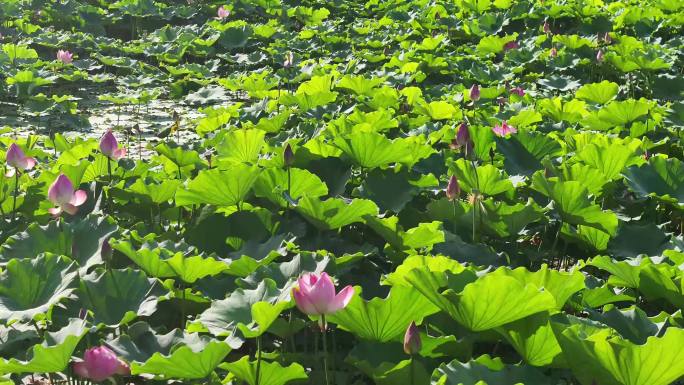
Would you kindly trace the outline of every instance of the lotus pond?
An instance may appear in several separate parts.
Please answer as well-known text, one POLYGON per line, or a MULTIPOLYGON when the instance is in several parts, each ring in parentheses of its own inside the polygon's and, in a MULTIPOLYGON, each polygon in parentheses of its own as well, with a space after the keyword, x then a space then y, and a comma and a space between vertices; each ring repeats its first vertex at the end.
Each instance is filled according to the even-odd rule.
POLYGON ((676 0, 372 0, 368 1, 212 0, 1 0, 0 13, 0 385, 14 384, 435 385, 651 385, 684 384, 684 148, 681 143, 684 120, 684 3, 676 0))

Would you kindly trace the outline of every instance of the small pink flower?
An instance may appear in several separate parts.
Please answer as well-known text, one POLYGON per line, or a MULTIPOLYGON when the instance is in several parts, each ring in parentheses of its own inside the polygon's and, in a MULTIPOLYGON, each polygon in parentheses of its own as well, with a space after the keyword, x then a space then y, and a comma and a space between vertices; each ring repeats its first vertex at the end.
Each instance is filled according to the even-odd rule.
POLYGON ((612 38, 609 32, 606 32, 603 36, 603 41, 607 44, 611 44, 612 42, 612 38))
POLYGON ((449 180, 446 190, 446 195, 448 200, 452 201, 457 198, 460 194, 460 185, 455 175, 452 175, 449 180))
POLYGON ((89 379, 95 382, 102 382, 116 375, 130 375, 130 369, 128 364, 116 356, 114 352, 105 346, 101 346, 86 350, 82 361, 74 363, 73 369, 78 376, 89 379))
POLYGON ((508 42, 503 46, 504 51, 506 51, 519 48, 520 47, 518 43, 515 41, 510 41, 512 42, 508 42))
POLYGON ((506 136, 509 134, 513 134, 517 132, 517 130, 515 127, 508 125, 506 121, 504 120, 501 125, 498 125, 498 124, 493 127, 493 131, 497 136, 502 137, 506 136))
POLYGON ((416 354, 421 351, 422 343, 420 335, 418 328, 413 320, 406 330, 403 343, 403 347, 406 354, 412 355, 416 354))
POLYGON ((31 157, 27 157, 20 147, 16 143, 12 143, 9 148, 6 154, 6 164, 12 168, 6 171, 6 177, 10 177, 14 176, 16 172, 24 171, 32 169, 36 163, 35 159, 31 157))
POLYGON ((553 57, 557 57, 558 53, 557 49, 555 47, 550 50, 550 56, 553 57))
POLYGON ((543 32, 546 34, 551 34, 551 31, 550 26, 547 20, 545 20, 543 24, 543 32))
POLYGON ((603 51, 602 50, 598 50, 597 55, 596 53, 596 58, 597 62, 601 63, 602 62, 605 60, 603 51))
POLYGON ((523 97, 525 94, 525 92, 523 88, 519 87, 514 87, 516 88, 512 88, 510 91, 511 94, 515 94, 521 97, 523 97))
POLYGON ((217 18, 223 20, 229 17, 230 15, 230 10, 226 8, 224 7, 226 6, 222 6, 218 8, 217 14, 217 18))
POLYGON ((298 287, 293 289, 293 294, 297 307, 304 313, 308 315, 323 315, 332 314, 346 307, 353 297, 354 291, 353 286, 347 286, 341 290, 337 295, 335 292, 335 286, 328 274, 324 272, 320 275, 314 274, 306 274, 298 279, 298 287))
POLYGON ((468 127, 468 126, 465 122, 460 124, 457 133, 455 140, 455 144, 457 148, 464 146, 466 146, 470 141, 470 135, 468 127))
POLYGON ((74 191, 74 186, 68 177, 61 173, 50 186, 48 192, 48 198, 52 203, 58 207, 47 210, 54 216, 58 216, 63 211, 73 215, 78 211, 78 206, 81 206, 87 199, 87 193, 83 190, 74 191))
POLYGON ((480 99, 481 93, 478 84, 473 84, 470 89, 469 96, 472 101, 477 101, 480 99))
POLYGON ((108 130, 102 137, 99 144, 101 152, 110 159, 117 160, 124 157, 126 154, 126 150, 119 147, 118 142, 112 131, 113 130, 108 130))
POLYGON ((73 60, 73 55, 70 51, 66 50, 58 50, 56 57, 58 58, 56 59, 60 61, 64 64, 71 64, 73 60))

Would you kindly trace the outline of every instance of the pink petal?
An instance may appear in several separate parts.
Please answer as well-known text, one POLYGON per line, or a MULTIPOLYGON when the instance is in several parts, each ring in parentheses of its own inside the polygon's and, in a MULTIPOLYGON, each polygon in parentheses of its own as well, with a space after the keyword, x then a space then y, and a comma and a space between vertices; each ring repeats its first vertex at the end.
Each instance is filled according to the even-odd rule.
POLYGON ((117 160, 122 158, 126 156, 126 152, 127 153, 125 148, 120 148, 116 150, 115 149, 113 156, 113 158, 117 160))
POLYGON ((67 203, 68 204, 63 205, 62 208, 64 211, 71 215, 75 215, 78 211, 78 207, 75 206, 67 203))
POLYGON ((308 299, 306 295, 303 294, 300 290, 295 288, 292 293, 296 304, 300 311, 306 314, 311 315, 318 315, 320 314, 317 310, 311 303, 308 299))
POLYGON ((83 190, 79 190, 75 191, 70 202, 68 203, 74 206, 79 206, 83 204, 87 199, 87 193, 83 190))
POLYGON ((9 178, 14 176, 16 172, 16 169, 14 168, 8 168, 5 174, 5 177, 9 178))
POLYGON ((48 193, 48 199, 55 204, 60 206, 70 202, 73 196, 73 185, 71 181, 64 174, 60 174, 55 180, 49 188, 48 193))
POLYGON ((331 305, 335 297, 335 287, 330 277, 324 271, 307 296, 312 305, 322 314, 328 313, 328 309, 331 305))
POLYGON ((328 312, 333 313, 343 309, 347 306, 353 297, 355 292, 352 286, 347 286, 339 292, 335 297, 330 307, 328 312))
POLYGON ((130 375, 130 369, 129 365, 125 362, 123 360, 119 359, 119 365, 115 373, 119 375, 130 375))
POLYGON ((52 208, 48 209, 48 212, 54 216, 56 216, 55 217, 60 215, 62 211, 62 208, 60 207, 56 207, 58 208, 52 208))
POLYGON ((34 158, 30 157, 25 157, 27 158, 24 158, 25 163, 24 170, 29 170, 33 168, 36 164, 36 160, 34 158))
POLYGON ((73 366, 74 373, 80 377, 85 378, 89 378, 87 367, 85 362, 75 362, 73 366))

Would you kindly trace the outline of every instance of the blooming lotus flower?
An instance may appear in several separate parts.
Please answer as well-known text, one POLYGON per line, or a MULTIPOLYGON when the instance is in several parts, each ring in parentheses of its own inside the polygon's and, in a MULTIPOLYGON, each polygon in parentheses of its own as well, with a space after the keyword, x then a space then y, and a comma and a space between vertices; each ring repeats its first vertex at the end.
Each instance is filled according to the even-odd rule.
POLYGON ((230 15, 230 10, 225 8, 225 6, 222 6, 218 8, 217 14, 217 18, 222 20, 228 18, 230 15))
POLYGON ((518 43, 515 41, 510 41, 512 42, 508 42, 503 46, 504 51, 507 51, 512 49, 516 49, 520 47, 518 43))
POLYGON ((515 94, 521 97, 523 97, 525 94, 525 92, 523 88, 519 87, 515 87, 510 90, 510 93, 515 94))
POLYGON ((64 64, 71 64, 73 60, 73 55, 70 51, 66 50, 58 50, 56 57, 58 58, 56 59, 60 61, 64 64))
POLYGON ((551 34, 551 31, 550 26, 547 20, 545 20, 543 24, 543 32, 546 34, 551 34))
POLYGON ((509 134, 513 134, 517 132, 517 130, 515 127, 508 125, 506 121, 504 120, 501 125, 496 124, 493 128, 493 132, 498 136, 503 137, 509 134))
POLYGON ((422 344, 421 339, 418 328, 413 320, 406 330, 403 343, 403 347, 406 354, 412 355, 417 354, 421 350, 422 344))
POLYGON ((11 169, 7 171, 6 176, 9 177, 13 176, 16 172, 28 170, 32 169, 36 163, 35 159, 31 157, 27 157, 20 147, 16 143, 12 143, 9 148, 6 154, 6 163, 11 169))
POLYGON ((448 200, 452 201, 457 198, 460 194, 460 186, 458 181, 455 175, 452 175, 449 180, 446 190, 446 195, 448 199, 448 200))
POLYGON ((101 152, 106 156, 111 159, 118 160, 126 155, 126 150, 123 148, 119 148, 117 140, 112 131, 113 130, 108 130, 102 137, 99 144, 101 152))
POLYGON ((480 98, 480 90, 478 85, 474 83, 470 89, 469 96, 472 101, 478 101, 480 98))
POLYGON ((49 209, 49 211, 52 215, 57 216, 63 211, 73 215, 78 211, 78 206, 81 206, 87 199, 87 193, 83 190, 74 191, 74 186, 67 176, 60 174, 48 189, 48 199, 58 207, 49 209))
POLYGON ((602 50, 598 50, 596 57, 597 62, 601 63, 602 62, 605 60, 603 51, 602 50))
POLYGON ((346 286, 336 296, 334 283, 326 272, 319 274, 306 274, 298 279, 298 287, 293 289, 293 294, 297 307, 304 313, 310 315, 323 315, 332 314, 346 307, 349 303, 354 293, 353 286, 346 286))
POLYGON ((83 361, 75 363, 73 367, 74 371, 78 376, 89 379, 95 382, 101 382, 116 375, 130 375, 130 368, 124 361, 118 358, 114 352, 105 346, 101 346, 86 350, 83 361))

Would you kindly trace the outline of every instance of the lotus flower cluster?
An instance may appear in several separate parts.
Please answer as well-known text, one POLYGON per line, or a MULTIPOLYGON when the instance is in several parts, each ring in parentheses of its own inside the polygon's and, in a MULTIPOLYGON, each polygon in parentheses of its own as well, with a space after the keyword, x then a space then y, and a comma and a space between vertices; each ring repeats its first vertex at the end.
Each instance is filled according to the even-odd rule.
POLYGON ((349 303, 354 294, 354 290, 352 286, 347 286, 336 294, 334 283, 327 273, 323 272, 322 274, 306 274, 298 279, 298 287, 293 289, 293 294, 297 307, 304 313, 308 315, 327 315, 332 314, 346 307, 349 303))
POLYGON ((101 346, 86 350, 82 361, 75 363, 73 367, 74 371, 78 376, 97 382, 102 382, 116 375, 130 375, 130 367, 111 350, 105 346, 101 346))
POLYGON ((120 148, 117 140, 112 131, 108 130, 102 137, 99 144, 101 152, 110 159, 117 160, 125 156, 127 151, 123 148, 120 148))
POLYGON ((508 134, 512 134, 517 133, 517 129, 515 127, 508 125, 506 121, 504 119, 500 125, 498 124, 493 127, 493 131, 496 135, 500 137, 504 137, 508 135, 508 134))
POLYGON ((230 15, 230 10, 225 7, 226 6, 222 6, 218 8, 217 14, 217 18, 221 20, 223 20, 229 17, 230 15))
POLYGON ((47 210, 54 216, 59 216, 63 210, 71 215, 77 214, 78 206, 81 206, 87 199, 87 193, 83 190, 78 190, 74 191, 74 186, 70 179, 65 174, 60 174, 48 189, 48 199, 57 207, 47 210))
POLYGON ((32 169, 35 166, 36 162, 34 158, 26 156, 22 150, 16 143, 12 143, 9 148, 6 154, 6 162, 9 167, 5 175, 8 177, 14 176, 16 173, 32 169))
POLYGON ((57 60, 61 61, 64 64, 71 64, 73 60, 73 53, 67 50, 58 50, 57 54, 56 55, 57 60))

